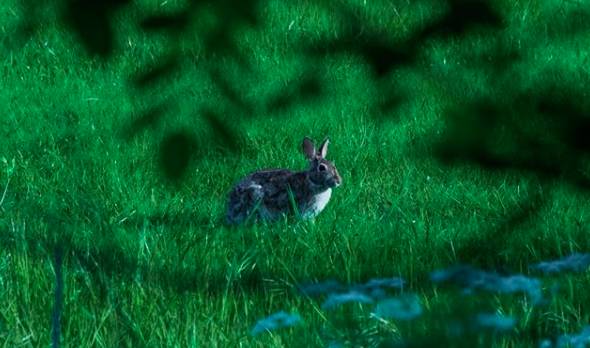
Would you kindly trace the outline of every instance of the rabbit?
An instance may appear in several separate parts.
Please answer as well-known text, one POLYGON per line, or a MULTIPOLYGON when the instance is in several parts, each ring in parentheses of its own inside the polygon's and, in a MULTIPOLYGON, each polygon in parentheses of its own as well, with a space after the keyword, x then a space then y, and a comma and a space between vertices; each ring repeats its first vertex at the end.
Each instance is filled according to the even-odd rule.
POLYGON ((251 218, 269 221, 275 220, 284 215, 292 213, 294 204, 303 219, 311 219, 315 217, 325 208, 331 197, 332 189, 341 185, 342 179, 333 163, 325 159, 328 149, 329 139, 325 140, 317 151, 312 140, 306 137, 302 141, 303 152, 309 163, 309 169, 297 172, 286 169, 275 169, 256 171, 243 179, 230 191, 226 219, 229 224, 240 224, 251 218))

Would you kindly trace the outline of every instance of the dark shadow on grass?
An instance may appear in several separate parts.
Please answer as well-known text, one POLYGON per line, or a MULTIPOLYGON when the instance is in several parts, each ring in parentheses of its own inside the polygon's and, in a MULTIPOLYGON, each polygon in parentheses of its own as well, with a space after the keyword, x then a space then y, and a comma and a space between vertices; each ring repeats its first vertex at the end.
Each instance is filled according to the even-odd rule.
POLYGON ((182 180, 195 153, 198 153, 198 143, 194 137, 188 132, 179 131, 179 132, 169 134, 162 142, 159 157, 161 169, 162 168, 164 176, 169 180, 176 182, 182 180))
POLYGON ((416 36, 420 39, 443 38, 459 37, 468 34, 473 31, 483 29, 491 29, 495 31, 499 30, 503 28, 503 20, 500 14, 492 6, 493 2, 486 0, 446 0, 449 7, 447 12, 442 18, 427 26, 416 36))
POLYGON ((378 99, 372 109, 371 116, 372 120, 377 124, 382 124, 387 121, 395 122, 399 122, 402 117, 399 111, 400 107, 405 103, 410 101, 413 97, 408 91, 402 91, 395 83, 387 83, 384 81, 378 83, 378 93, 379 91, 378 99))
POLYGON ((385 77, 393 70, 399 67, 412 65, 416 62, 418 50, 421 40, 417 37, 412 37, 402 42, 391 43, 386 34, 379 29, 371 28, 365 25, 360 17, 356 13, 354 6, 342 3, 335 7, 329 2, 323 1, 319 3, 328 11, 335 13, 337 21, 341 22, 346 27, 336 38, 323 37, 304 44, 303 51, 310 57, 314 59, 322 59, 326 57, 346 53, 362 57, 369 65, 373 73, 372 78, 378 80, 385 77))
POLYGON ((132 78, 133 84, 137 89, 144 89, 150 87, 157 86, 162 89, 167 84, 166 79, 168 78, 178 70, 180 64, 178 56, 174 55, 170 57, 162 59, 153 67, 147 68, 145 72, 140 73, 136 76, 132 78))
POLYGON ((83 252, 73 245, 68 245, 67 249, 91 275, 105 275, 126 281, 132 281, 136 278, 138 273, 143 275, 141 282, 144 286, 161 288, 180 293, 191 292, 199 292, 207 294, 220 294, 227 290, 236 290, 257 291, 263 289, 263 280, 265 276, 257 271, 253 271, 243 275, 239 280, 232 280, 231 285, 222 274, 216 277, 204 276, 199 269, 186 269, 179 266, 170 267, 166 265, 147 267, 141 265, 117 245, 104 245, 90 253, 83 252))
POLYGON ((68 0, 65 6, 64 21, 69 26, 71 30, 77 33, 80 41, 88 52, 92 55, 100 57, 104 59, 111 57, 116 49, 115 44, 115 29, 112 21, 117 12, 125 5, 129 4, 130 0, 107 0, 97 1, 75 0, 68 0))
POLYGON ((17 51, 22 49, 27 43, 35 38, 35 35, 39 34, 43 29, 42 25, 51 20, 47 15, 47 11, 55 4, 48 0, 36 1, 38 0, 20 0, 10 11, 22 19, 18 23, 11 27, 3 28, 3 32, 5 32, 6 36, 3 35, 0 40, 1 47, 9 51, 17 51))
POLYGON ((162 103, 151 107, 141 113, 140 115, 123 127, 122 134, 123 139, 127 141, 138 135, 146 130, 156 130, 159 125, 161 124, 162 120, 172 106, 168 103, 162 103))
POLYGON ((246 118, 251 118, 256 115, 254 111, 254 106, 247 100, 242 92, 232 84, 228 77, 217 68, 213 67, 209 69, 209 74, 219 91, 221 96, 228 102, 226 106, 230 106, 229 111, 233 113, 232 117, 235 118, 241 117, 246 118))
POLYGON ((576 7, 574 1, 563 1, 552 18, 551 26, 547 26, 547 33, 551 39, 560 40, 567 40, 573 38, 590 34, 590 10, 580 1, 576 7))
POLYGON ((466 264, 471 264, 502 271, 506 271, 506 248, 513 243, 518 243, 519 231, 522 231, 522 227, 528 224, 534 224, 535 218, 538 218, 541 211, 547 204, 551 196, 550 192, 537 192, 525 197, 522 201, 507 209, 509 212, 497 226, 492 226, 487 230, 481 231, 472 231, 474 237, 455 250, 455 252, 458 262, 466 264))
POLYGON ((294 82, 276 94, 268 100, 266 108, 268 114, 272 114, 292 108, 297 105, 301 105, 321 98, 324 92, 323 87, 318 78, 312 74, 308 74, 301 77, 300 80, 294 82))
POLYGON ((384 77, 397 67, 410 65, 416 62, 416 57, 418 46, 417 42, 410 40, 407 42, 393 45, 384 40, 383 34, 376 32, 359 34, 360 29, 354 30, 344 33, 337 39, 322 39, 310 44, 305 50, 308 55, 315 59, 346 53, 356 55, 361 57, 369 64, 372 69, 374 79, 379 79, 384 77))
POLYGON ((518 170, 536 175, 546 180, 564 181, 582 190, 590 190, 590 178, 586 172, 584 163, 590 159, 590 142, 587 136, 590 132, 590 113, 584 98, 577 92, 566 86, 557 85, 537 92, 527 92, 514 96, 512 100, 501 102, 490 100, 480 100, 466 106, 452 110, 448 114, 448 126, 441 140, 436 147, 434 155, 445 163, 450 164, 460 162, 475 163, 489 170, 518 170))
MULTIPOLYGON (((190 24, 189 17, 191 13, 190 9, 171 14, 157 14, 149 16, 141 21, 140 26, 143 30, 147 32, 156 31, 169 31, 175 33, 180 33, 185 30, 188 25, 190 24)), ((190 3, 192 4, 196 4, 196 0, 190 3)))
POLYGON ((202 118, 205 120, 210 130, 211 138, 209 145, 214 145, 226 152, 231 152, 236 153, 243 147, 244 143, 235 127, 231 126, 228 121, 222 118, 221 115, 215 113, 214 111, 205 109, 201 113, 202 118))
MULTIPOLYGON (((63 285, 59 280, 62 270, 77 264, 91 277, 101 302, 108 300, 112 292, 110 284, 114 281, 128 283, 137 282, 144 287, 152 287, 179 293, 223 294, 227 291, 242 291, 255 292, 264 290, 264 278, 272 278, 272 275, 262 274, 257 268, 240 274, 238 278, 227 278, 225 272, 215 275, 203 273, 201 264, 186 266, 163 261, 146 265, 140 262, 136 255, 132 254, 117 242, 117 238, 109 238, 108 235, 118 233, 114 226, 100 219, 94 222, 95 227, 105 236, 91 245, 78 245, 75 234, 77 229, 73 227, 68 228, 71 219, 60 217, 57 212, 46 212, 42 218, 47 223, 49 234, 31 233, 23 235, 23 240, 16 241, 11 238, 0 238, 0 246, 5 250, 13 250, 17 242, 27 246, 27 253, 30 258, 40 260, 46 258, 48 250, 56 250, 56 288, 53 321, 58 319, 61 303, 57 296, 63 297, 63 285), (58 233, 57 227, 61 227, 58 233)), ((195 243, 187 242, 188 250, 178 250, 179 263, 191 264, 186 258, 187 254, 199 252, 192 247, 195 243)), ((175 218, 166 222, 172 229, 178 220, 175 218)), ((186 232, 186 228, 175 226, 179 231, 186 232)))

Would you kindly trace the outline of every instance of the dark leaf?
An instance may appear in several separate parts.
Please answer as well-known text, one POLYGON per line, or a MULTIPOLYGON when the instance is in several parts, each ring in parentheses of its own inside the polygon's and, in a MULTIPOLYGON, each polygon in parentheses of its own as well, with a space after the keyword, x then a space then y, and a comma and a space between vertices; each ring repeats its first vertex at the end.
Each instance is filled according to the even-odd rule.
POLYGON ((154 67, 148 68, 146 72, 140 74, 134 78, 134 85, 138 88, 145 88, 153 85, 159 82, 162 82, 165 78, 170 76, 179 66, 179 62, 177 57, 174 56, 167 59, 161 61, 154 67))
POLYGON ((179 132, 167 136, 162 143, 160 153, 160 161, 161 167, 165 175, 168 179, 176 181, 182 178, 187 169, 193 152, 195 147, 195 142, 187 133, 179 132))

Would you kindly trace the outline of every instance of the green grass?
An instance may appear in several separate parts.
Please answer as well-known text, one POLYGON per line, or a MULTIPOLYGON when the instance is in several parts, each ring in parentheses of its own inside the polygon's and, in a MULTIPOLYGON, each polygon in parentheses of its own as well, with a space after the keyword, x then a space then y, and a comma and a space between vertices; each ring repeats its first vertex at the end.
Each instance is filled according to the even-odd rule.
MULTIPOLYGON (((414 66, 399 68, 377 83, 362 58, 344 54, 308 60, 298 44, 326 36, 335 37, 347 27, 333 12, 311 2, 270 1, 259 4, 260 26, 239 28, 235 48, 247 58, 244 66, 230 58, 209 55, 198 33, 221 20, 206 12, 174 45, 167 33, 143 34, 136 24, 143 17, 173 6, 149 0, 123 9, 115 20, 117 53, 106 62, 88 55, 72 33, 53 20, 59 14, 50 8, 39 10, 46 17, 40 29, 21 45, 14 44, 15 26, 27 15, 14 0, 0 4, 0 33, 5 37, 1 70, 0 163, 0 192, 7 192, 0 208, 0 341, 3 346, 47 346, 51 341, 51 314, 54 303, 54 247, 62 244, 64 288, 61 341, 65 347, 168 346, 188 347, 281 346, 327 346, 332 340, 350 346, 368 346, 404 339, 419 341, 445 331, 448 318, 483 309, 514 315, 519 319, 516 334, 491 338, 496 347, 533 346, 541 338, 575 331, 589 321, 588 273, 557 278, 561 289, 546 307, 534 308, 519 295, 463 297, 427 282, 429 271, 462 262, 485 268, 527 273, 528 265, 544 259, 588 250, 588 194, 561 183, 544 181, 518 171, 489 172, 471 164, 443 165, 428 154, 446 128, 445 110, 484 95, 500 101, 515 90, 533 88, 559 78, 584 91, 589 54, 584 36, 558 36, 569 13, 579 10, 575 3, 552 1, 501 2, 497 5, 508 20, 506 28, 494 39, 475 33, 460 39, 432 40, 424 45, 414 66), (227 191, 244 175, 264 167, 306 168, 299 144, 304 136, 332 139, 328 158, 335 161, 344 181, 323 213, 311 222, 293 220, 235 228, 226 227, 223 221, 227 191), (426 314, 410 324, 371 319, 370 308, 353 305, 333 313, 321 310, 321 302, 297 294, 296 283, 334 278, 347 283, 398 275, 409 281, 407 290, 419 294, 426 314), (165 180, 160 167, 160 147, 167 134, 185 132, 197 139, 188 172, 176 183, 165 180), (319 77, 324 94, 271 113, 266 102, 310 75, 319 77), (132 86, 132 77, 174 52, 182 54, 181 67, 164 83, 140 89, 132 86), (249 334, 256 320, 280 310, 299 313, 305 321, 301 326, 254 337, 249 334), (495 74, 477 61, 501 43, 517 49, 524 59, 504 74, 495 74), (212 109, 239 134, 239 150, 229 151, 202 115, 203 109, 212 109), (167 111, 156 126, 127 139, 123 131, 146 110, 163 104, 167 111), (538 209, 512 230, 501 227, 504 221, 535 197, 545 199, 538 209), (215 68, 251 107, 251 114, 228 99, 209 72, 215 68), (388 87, 408 96, 399 107, 384 115, 377 106, 388 87), (561 73, 557 77, 546 74, 553 69, 561 73)), ((444 9, 415 2, 353 1, 355 12, 368 28, 383 28, 397 41, 441 15, 444 9)), ((483 336, 475 343, 486 347, 493 344, 483 336)), ((547 292, 554 280, 545 281, 547 292)))

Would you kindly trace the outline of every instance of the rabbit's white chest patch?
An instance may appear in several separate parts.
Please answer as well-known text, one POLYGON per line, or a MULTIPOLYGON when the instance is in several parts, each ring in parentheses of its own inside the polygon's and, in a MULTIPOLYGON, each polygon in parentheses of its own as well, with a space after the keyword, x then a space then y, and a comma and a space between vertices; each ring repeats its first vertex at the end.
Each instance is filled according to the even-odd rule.
POLYGON ((332 190, 329 188, 321 193, 315 195, 311 204, 306 210, 303 215, 304 218, 312 218, 318 215, 325 207, 331 198, 331 194, 332 190))

